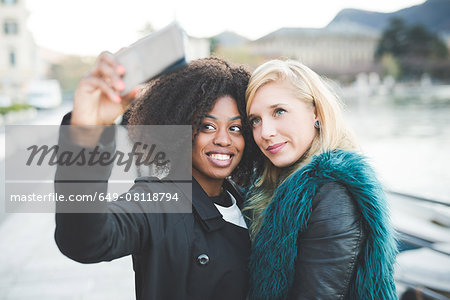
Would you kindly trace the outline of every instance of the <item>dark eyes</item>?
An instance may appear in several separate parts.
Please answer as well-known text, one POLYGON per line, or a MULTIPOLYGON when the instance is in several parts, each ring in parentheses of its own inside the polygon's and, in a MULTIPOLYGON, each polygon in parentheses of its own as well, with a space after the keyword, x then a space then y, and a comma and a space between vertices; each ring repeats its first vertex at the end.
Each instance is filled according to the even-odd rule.
POLYGON ((240 132, 242 130, 240 126, 237 126, 235 125, 230 127, 230 131, 236 132, 240 132))
MULTIPOLYGON (((216 129, 215 125, 209 123, 205 123, 201 125, 201 129, 204 131, 209 132, 207 131, 212 131, 216 130, 216 129)), ((229 131, 234 132, 241 132, 242 129, 241 126, 237 125, 233 125, 229 127, 229 131)))
POLYGON ((202 124, 201 128, 204 130, 213 130, 216 128, 211 124, 202 124))

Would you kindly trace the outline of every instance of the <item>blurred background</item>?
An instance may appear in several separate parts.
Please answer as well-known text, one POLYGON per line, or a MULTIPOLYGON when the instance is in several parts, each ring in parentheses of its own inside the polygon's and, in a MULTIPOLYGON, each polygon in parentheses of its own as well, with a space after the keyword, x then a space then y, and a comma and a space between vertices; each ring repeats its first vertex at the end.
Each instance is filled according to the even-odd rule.
POLYGON ((93 265, 82 265, 71 261, 60 254, 53 241, 54 219, 53 214, 9 214, 4 211, 5 149, 5 126, 17 124, 39 125, 59 123, 63 115, 70 110, 73 93, 80 78, 90 70, 98 54, 104 50, 115 52, 176 19, 188 34, 188 51, 192 59, 216 55, 247 66, 251 69, 272 58, 291 58, 301 61, 326 78, 344 102, 348 119, 359 139, 362 150, 369 158, 385 186, 392 214, 392 220, 399 234, 401 251, 396 268, 396 277, 399 294, 403 299, 449 299, 450 295, 450 124, 450 0, 357 1, 353 0, 280 1, 270 3, 232 0, 225 2, 197 1, 112 1, 0 0, 0 165, 0 205, 0 299, 135 299, 131 258, 93 265))

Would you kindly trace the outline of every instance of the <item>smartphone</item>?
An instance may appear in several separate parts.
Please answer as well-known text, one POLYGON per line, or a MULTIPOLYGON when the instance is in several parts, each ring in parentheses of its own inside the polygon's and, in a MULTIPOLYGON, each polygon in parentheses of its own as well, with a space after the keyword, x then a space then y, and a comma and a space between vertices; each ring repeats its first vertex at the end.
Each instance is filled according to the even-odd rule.
POLYGON ((119 64, 123 65, 126 71, 123 80, 125 84, 125 88, 120 95, 125 95, 132 91, 138 85, 148 81, 162 74, 173 71, 181 67, 185 66, 188 62, 186 50, 187 40, 187 36, 178 23, 174 22, 160 30, 150 34, 127 47, 122 49, 116 53, 114 55, 119 64))

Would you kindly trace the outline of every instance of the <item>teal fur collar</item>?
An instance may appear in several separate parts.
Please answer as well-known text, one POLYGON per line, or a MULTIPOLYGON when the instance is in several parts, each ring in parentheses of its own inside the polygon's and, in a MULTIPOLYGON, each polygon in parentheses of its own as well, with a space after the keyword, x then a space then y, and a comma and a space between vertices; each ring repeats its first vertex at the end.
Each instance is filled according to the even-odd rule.
POLYGON ((356 264, 356 280, 350 283, 349 292, 350 299, 397 299, 393 276, 393 268, 397 251, 396 241, 390 224, 385 195, 372 169, 362 156, 354 152, 337 150, 314 156, 311 162, 291 176, 281 185, 276 189, 273 200, 264 212, 264 219, 263 224, 253 243, 253 247, 250 262, 250 299, 268 299, 273 300, 286 299, 293 281, 295 272, 295 263, 297 252, 297 238, 300 233, 306 230, 308 220, 312 210, 312 201, 321 185, 330 182, 338 182, 346 186, 352 197, 357 203, 363 217, 364 228, 368 237, 356 264))

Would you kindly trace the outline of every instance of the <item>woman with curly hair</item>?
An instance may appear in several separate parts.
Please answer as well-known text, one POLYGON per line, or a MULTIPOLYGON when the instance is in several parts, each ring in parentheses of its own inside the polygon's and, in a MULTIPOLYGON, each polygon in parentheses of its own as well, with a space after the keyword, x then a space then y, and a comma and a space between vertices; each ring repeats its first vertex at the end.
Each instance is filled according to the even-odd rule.
MULTIPOLYGON (((85 263, 106 261, 132 254, 135 277, 137 299, 246 299, 248 273, 247 266, 250 249, 250 241, 246 224, 240 210, 243 200, 234 182, 245 185, 252 170, 251 147, 247 140, 250 131, 246 128, 245 93, 250 74, 242 67, 236 67, 219 58, 207 58, 192 62, 186 67, 153 80, 132 104, 127 116, 128 125, 192 125, 192 213, 136 213, 130 214, 111 211, 99 214, 71 214, 57 213, 55 238, 59 248, 65 255, 77 261, 85 263)), ((125 87, 120 77, 126 72, 116 62, 111 54, 103 53, 99 58, 93 71, 80 82, 75 95, 73 113, 66 117, 62 124, 81 125, 110 125, 126 110, 133 94, 122 98, 118 94, 125 87)), ((128 194, 159 190, 152 178, 144 177, 138 179, 128 194)), ((88 144, 85 136, 74 136, 81 146, 92 145, 92 139, 98 142, 104 132, 89 135, 88 144)), ((106 189, 106 182, 90 186, 84 193, 106 189)), ((64 177, 64 170, 58 167, 56 179, 64 177)), ((63 194, 65 189, 56 182, 56 190, 63 194)), ((107 181, 110 170, 106 169, 103 175, 107 181)), ((121 206, 118 200, 115 206, 121 206)))
POLYGON ((250 263, 250 299, 266 300, 297 299, 397 299, 393 276, 393 268, 397 249, 383 191, 372 169, 363 156, 358 153, 356 143, 343 117, 338 99, 316 73, 301 63, 294 61, 272 60, 258 67, 252 75, 246 95, 248 113, 255 141, 265 158, 262 164, 257 169, 258 178, 250 191, 247 208, 253 221, 250 229, 253 241, 250 263))

